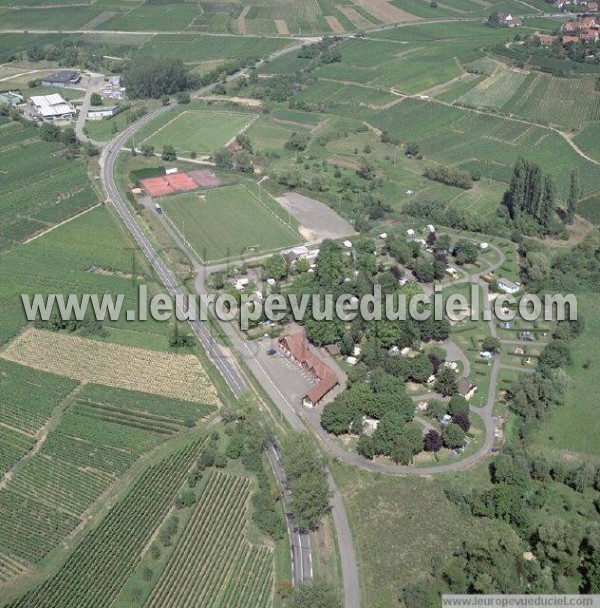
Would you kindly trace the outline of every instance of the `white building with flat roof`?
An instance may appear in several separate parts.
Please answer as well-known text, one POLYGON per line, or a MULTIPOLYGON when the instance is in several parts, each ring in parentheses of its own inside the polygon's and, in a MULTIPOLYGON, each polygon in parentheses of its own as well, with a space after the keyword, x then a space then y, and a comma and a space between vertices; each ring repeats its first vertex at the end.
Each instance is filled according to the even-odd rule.
POLYGON ((62 119, 65 120, 70 120, 74 118, 76 113, 74 105, 70 102, 65 100, 60 94, 56 93, 51 95, 31 96, 30 102, 39 117, 44 120, 49 121, 62 119))

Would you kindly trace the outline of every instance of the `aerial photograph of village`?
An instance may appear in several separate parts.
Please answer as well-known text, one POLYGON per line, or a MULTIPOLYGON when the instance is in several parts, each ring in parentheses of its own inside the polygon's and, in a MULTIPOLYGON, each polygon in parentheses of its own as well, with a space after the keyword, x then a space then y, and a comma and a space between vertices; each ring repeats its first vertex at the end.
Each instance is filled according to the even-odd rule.
POLYGON ((600 5, 588 0, 0 0, 0 608, 411 608, 549 606, 600 608, 600 274, 600 5))

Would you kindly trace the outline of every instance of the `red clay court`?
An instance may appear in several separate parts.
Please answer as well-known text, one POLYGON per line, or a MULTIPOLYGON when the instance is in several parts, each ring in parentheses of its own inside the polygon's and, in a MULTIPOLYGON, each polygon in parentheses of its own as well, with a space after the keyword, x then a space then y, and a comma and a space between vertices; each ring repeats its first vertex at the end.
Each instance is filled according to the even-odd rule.
POLYGON ((204 169, 202 170, 196 170, 189 173, 175 173, 158 177, 148 178, 141 180, 140 183, 149 196, 155 198, 165 196, 179 192, 185 192, 194 190, 200 187, 215 187, 221 185, 221 180, 210 170, 204 169))

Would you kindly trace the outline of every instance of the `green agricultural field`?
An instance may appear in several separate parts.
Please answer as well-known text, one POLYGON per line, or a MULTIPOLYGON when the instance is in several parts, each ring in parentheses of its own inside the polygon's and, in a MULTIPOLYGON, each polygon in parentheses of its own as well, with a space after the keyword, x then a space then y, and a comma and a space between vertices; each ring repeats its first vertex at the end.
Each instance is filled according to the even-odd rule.
POLYGON ((34 29, 42 23, 46 29, 76 29, 85 25, 100 14, 103 10, 98 8, 79 6, 75 6, 67 8, 37 8, 8 11, 0 16, 0 29, 25 29, 29 28, 34 29))
POLYGON ((35 127, 29 124, 0 120, 0 163, 3 173, 3 186, 0 195, 0 211, 2 218, 0 229, 0 251, 5 251, 27 238, 97 203, 98 199, 88 180, 86 164, 83 160, 67 160, 60 145, 41 141, 38 137, 35 127))
POLYGON ((460 104, 468 106, 494 109, 495 110, 501 109, 513 96, 527 78, 526 74, 507 69, 499 68, 497 72, 488 78, 456 100, 460 104))
POLYGON ((214 60, 225 60, 240 57, 250 58, 257 57, 266 57, 290 44, 290 40, 254 37, 218 36, 204 36, 200 34, 185 33, 177 35, 161 34, 152 37, 139 48, 136 52, 141 55, 154 55, 179 58, 186 63, 194 64, 214 60))
POLYGON ((284 127, 282 123, 277 123, 268 116, 261 116, 258 120, 254 122, 246 132, 252 143, 255 150, 260 153, 264 153, 270 151, 282 151, 285 143, 293 131, 290 125, 284 127))
MULTIPOLYGON (((246 510, 251 488, 250 479, 226 473, 207 471, 202 482, 195 491, 199 496, 172 549, 165 550, 166 556, 158 561, 146 558, 142 567, 138 569, 115 603, 116 608, 130 606, 129 598, 134 584, 144 589, 143 599, 147 608, 155 608, 170 603, 177 605, 214 605, 219 606, 234 605, 247 608, 258 608, 272 606, 271 599, 273 584, 273 551, 265 545, 250 544, 245 532, 246 522, 246 510), (151 567, 156 573, 153 581, 144 583, 143 568, 151 567), (186 585, 184 581, 197 580, 198 585, 186 585), (218 544, 218 557, 214 550, 218 544)), ((185 511, 181 517, 188 517, 185 511)))
MULTIPOLYGON (((173 501, 199 451, 199 444, 195 442, 163 459, 157 464, 147 468, 124 497, 114 505, 98 527, 88 533, 68 558, 64 567, 56 574, 15 602, 14 607, 35 606, 39 608, 109 605, 125 582, 153 534, 172 506, 173 501), (94 576, 84 576, 89 572, 94 572, 94 576)), ((52 522, 54 526, 70 524, 68 515, 63 514, 52 522)), ((38 526, 42 522, 28 517, 24 507, 19 519, 25 521, 35 521, 38 526)), ((47 536, 36 538, 38 543, 42 541, 47 542, 47 536)), ((33 537, 24 540, 35 542, 33 537)))
MULTIPOLYGON (((4 344, 18 333, 26 323, 19 294, 51 293, 76 294, 91 293, 121 293, 125 295, 124 307, 136 307, 138 285, 140 281, 147 282, 144 263, 139 254, 135 254, 121 231, 113 222, 104 208, 97 208, 76 219, 25 245, 21 245, 3 254, 0 270, 0 329, 0 344, 4 344), (128 277, 133 267, 140 279, 133 281, 128 277)), ((169 323, 161 323, 153 320, 132 322, 122 319, 113 323, 117 327, 140 330, 163 335, 166 343, 171 327, 169 323)))
MULTIPOLYGON (((405 142, 412 141, 418 142, 425 157, 450 165, 476 160, 485 163, 497 165, 501 170, 500 177, 508 174, 506 170, 511 168, 520 154, 538 163, 555 177, 559 187, 559 196, 566 196, 571 172, 574 166, 579 166, 584 193, 589 195, 600 190, 600 173, 597 166, 579 156, 559 134, 543 127, 537 127, 491 115, 478 114, 462 109, 414 99, 408 99, 387 110, 378 113, 369 120, 372 125, 393 135, 405 142)), ((494 179, 500 179, 495 175, 490 175, 494 179)))
POLYGON ((249 252, 260 254, 281 249, 301 243, 302 239, 295 229, 283 219, 284 213, 276 201, 263 191, 259 200, 258 195, 243 186, 230 186, 207 191, 204 195, 189 193, 168 197, 160 200, 166 215, 202 259, 206 262, 236 258, 249 252))
POLYGON ((528 119, 538 123, 556 125, 562 128, 573 130, 581 129, 585 121, 600 121, 600 91, 596 89, 596 77, 559 78, 547 74, 531 73, 518 89, 510 100, 505 103, 502 110, 528 119))
POLYGON ((102 23, 99 28, 118 31, 176 31, 183 30, 202 12, 197 5, 187 4, 170 4, 150 5, 143 3, 124 14, 119 14, 108 21, 102 23))
POLYGON ((186 109, 175 116, 169 115, 167 120, 147 138, 140 141, 139 146, 145 143, 153 145, 159 150, 166 145, 173 145, 179 154, 188 155, 193 151, 199 154, 209 155, 219 148, 225 145, 254 120, 256 116, 249 114, 190 109, 186 109))
POLYGON ((575 136, 573 140, 583 151, 585 153, 596 160, 600 162, 600 120, 599 122, 589 123, 584 127, 582 131, 575 136))

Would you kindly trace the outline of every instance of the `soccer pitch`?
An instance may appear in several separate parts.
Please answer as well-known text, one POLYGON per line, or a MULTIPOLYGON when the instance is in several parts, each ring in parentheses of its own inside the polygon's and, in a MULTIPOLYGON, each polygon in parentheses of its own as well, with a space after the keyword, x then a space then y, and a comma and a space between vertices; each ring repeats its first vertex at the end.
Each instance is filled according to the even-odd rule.
POLYGON ((215 262, 247 255, 259 255, 289 247, 303 242, 302 236, 285 220, 285 212, 271 196, 263 192, 260 199, 245 186, 224 187, 207 191, 205 195, 189 193, 162 198, 161 203, 168 219, 173 223, 179 232, 204 262, 215 262))
POLYGON ((193 152, 203 155, 211 154, 231 140, 243 129, 255 119, 255 115, 242 113, 195 110, 186 110, 177 115, 146 138, 142 143, 150 144, 160 149, 166 145, 172 145, 176 150, 178 154, 189 154, 193 152))

